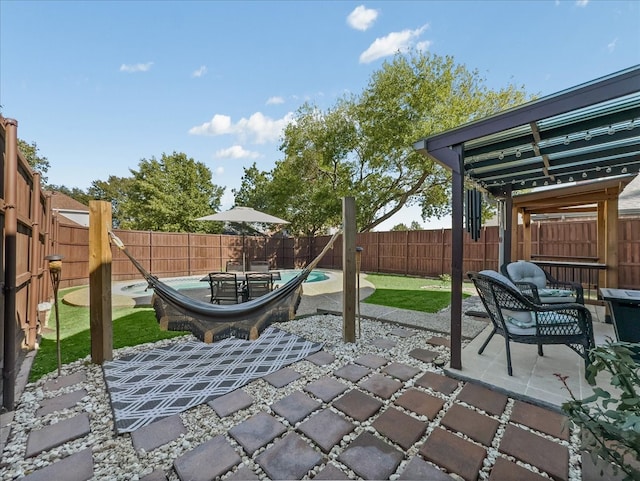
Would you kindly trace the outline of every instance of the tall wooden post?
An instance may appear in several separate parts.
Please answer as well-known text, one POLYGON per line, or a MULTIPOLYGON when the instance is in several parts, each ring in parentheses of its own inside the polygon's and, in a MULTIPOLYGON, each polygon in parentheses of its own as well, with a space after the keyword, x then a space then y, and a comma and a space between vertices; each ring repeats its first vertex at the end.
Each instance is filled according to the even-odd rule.
POLYGON ((344 342, 356 342, 356 317, 355 315, 356 299, 356 221, 355 198, 346 196, 343 200, 343 338, 344 342))
POLYGON ((89 258, 90 280, 90 318, 91 358, 94 363, 101 364, 106 360, 112 360, 113 339, 112 326, 112 293, 111 280, 112 258, 108 232, 112 229, 112 222, 111 203, 103 201, 89 201, 89 258))

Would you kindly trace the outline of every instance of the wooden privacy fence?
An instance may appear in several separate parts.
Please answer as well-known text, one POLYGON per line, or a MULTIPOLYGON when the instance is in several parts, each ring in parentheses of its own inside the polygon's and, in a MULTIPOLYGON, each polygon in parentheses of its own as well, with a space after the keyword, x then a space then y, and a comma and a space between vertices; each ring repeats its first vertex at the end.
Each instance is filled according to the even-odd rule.
POLYGON ((2 265, 2 291, 0 311, 0 363, 2 367, 2 407, 12 411, 14 404, 15 379, 26 349, 33 349, 37 343, 38 307, 42 300, 50 298, 52 290, 44 263, 44 257, 49 254, 49 238, 51 222, 50 199, 41 191, 39 174, 33 172, 17 148, 17 121, 0 116, 0 133, 1 171, 0 186, 0 222, 2 249, 0 261, 2 265))
MULTIPOLYGON (((113 230, 127 247, 129 252, 150 272, 159 277, 174 277, 205 274, 212 271, 225 270, 227 260, 238 260, 242 258, 242 240, 241 236, 113 230)), ((361 267, 363 272, 432 277, 451 274, 451 229, 379 232, 359 233, 355 242, 362 248, 361 267)), ((573 221, 560 223, 535 223, 532 235, 532 251, 536 260, 559 260, 569 262, 597 261, 596 249, 597 243, 595 221, 573 221)), ((302 267, 315 257, 329 241, 330 235, 310 238, 260 237, 246 236, 245 241, 246 262, 253 260, 268 260, 272 269, 286 269, 302 267)), ((88 228, 60 225, 57 232, 56 249, 66 257, 61 287, 88 284, 88 228)), ((640 289, 640 219, 620 219, 619 252, 619 287, 640 289)), ((477 243, 465 234, 463 271, 498 270, 499 231, 497 227, 483 227, 477 243)), ((115 281, 137 279, 141 276, 125 255, 113 248, 112 276, 115 281)), ((318 265, 322 268, 342 269, 342 243, 338 241, 318 265)), ((523 251, 521 230, 518 243, 519 259, 523 251)))

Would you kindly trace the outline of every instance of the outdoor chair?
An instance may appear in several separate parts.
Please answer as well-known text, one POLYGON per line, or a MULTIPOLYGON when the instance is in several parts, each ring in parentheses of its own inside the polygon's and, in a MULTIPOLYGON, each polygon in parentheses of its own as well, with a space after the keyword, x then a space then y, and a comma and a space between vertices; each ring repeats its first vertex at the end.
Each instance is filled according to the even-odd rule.
POLYGON ((238 299, 242 294, 242 292, 238 290, 238 283, 236 274, 227 272, 213 272, 209 274, 209 281, 211 292, 211 297, 210 302, 219 304, 223 301, 229 301, 234 303, 238 303, 238 299))
POLYGON ((254 273, 246 273, 245 294, 245 299, 248 300, 254 299, 265 295, 273 290, 273 276, 269 273, 254 273))
POLYGON ((230 260, 231 261, 227 261, 226 266, 226 272, 243 272, 243 269, 242 262, 230 260))
POLYGON ((536 303, 549 304, 557 304, 577 302, 584 305, 584 300, 583 287, 578 283, 561 281, 554 278, 546 271, 534 263, 526 261, 516 261, 502 266, 501 270, 503 275, 509 278, 523 292, 533 298, 536 303))
POLYGON ((269 272, 270 268, 269 263, 268 261, 251 261, 249 271, 254 272, 259 272, 263 273, 265 272, 269 272))
POLYGON ((495 271, 487 270, 479 272, 470 272, 466 274, 473 282, 493 325, 493 330, 477 353, 481 355, 496 332, 505 338, 508 374, 512 376, 512 368, 510 348, 510 341, 527 344, 536 344, 538 348, 538 355, 543 356, 543 344, 564 344, 579 354, 585 360, 585 367, 589 364, 588 350, 595 348, 591 313, 585 306, 579 303, 559 304, 538 304, 524 294, 505 276, 495 271))

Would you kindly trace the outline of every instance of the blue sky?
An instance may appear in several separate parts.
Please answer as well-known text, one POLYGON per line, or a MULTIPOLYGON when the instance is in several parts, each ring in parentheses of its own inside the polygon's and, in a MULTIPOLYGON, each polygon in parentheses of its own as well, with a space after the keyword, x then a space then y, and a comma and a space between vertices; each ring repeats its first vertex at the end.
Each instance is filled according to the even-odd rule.
MULTIPOLYGON (((232 207, 232 188, 238 188, 244 168, 255 162, 261 170, 270 170, 281 155, 278 149, 281 130, 294 111, 307 100, 327 109, 346 93, 361 93, 373 72, 397 51, 412 47, 451 57, 471 70, 477 69, 491 88, 501 88, 511 82, 525 87, 529 94, 548 95, 640 63, 640 3, 636 1, 409 1, 367 2, 335 1, 97 1, 28 1, 0 0, 0 102, 3 116, 17 119, 20 139, 38 144, 39 153, 50 161, 49 182, 85 189, 95 180, 106 180, 110 175, 129 176, 141 159, 159 158, 163 153, 182 152, 210 167, 215 185, 227 186, 222 208, 232 207)), ((428 227, 448 226, 447 221, 424 223, 415 209, 408 209, 380 226, 379 230, 415 220, 428 227)))

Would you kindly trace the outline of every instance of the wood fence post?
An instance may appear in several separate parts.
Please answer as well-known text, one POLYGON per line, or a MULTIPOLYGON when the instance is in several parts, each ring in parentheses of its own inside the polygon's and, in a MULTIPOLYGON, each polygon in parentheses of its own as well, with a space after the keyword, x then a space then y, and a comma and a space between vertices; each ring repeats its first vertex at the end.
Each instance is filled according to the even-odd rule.
POLYGON ((355 342, 356 327, 355 322, 356 292, 356 222, 355 199, 352 197, 344 197, 343 200, 343 342, 355 342))
POLYGON ((112 291, 111 282, 112 260, 111 250, 108 233, 112 227, 111 203, 103 201, 89 201, 89 258, 90 280, 90 321, 91 355, 92 362, 99 364, 112 359, 113 340, 112 325, 112 291))

